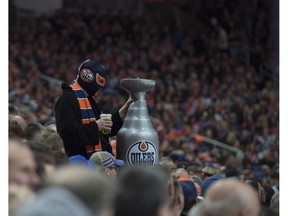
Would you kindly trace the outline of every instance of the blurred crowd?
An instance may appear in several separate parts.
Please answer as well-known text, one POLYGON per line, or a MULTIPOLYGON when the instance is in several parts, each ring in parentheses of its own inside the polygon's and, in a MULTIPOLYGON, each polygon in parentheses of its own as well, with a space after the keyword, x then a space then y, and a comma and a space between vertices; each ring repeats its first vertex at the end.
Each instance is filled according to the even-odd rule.
MULTIPOLYGON (((163 163, 168 161, 176 165, 173 169, 182 168, 192 175, 202 172, 205 166, 215 170, 210 176, 221 173, 224 177, 235 177, 242 181, 250 181, 255 183, 258 191, 258 183, 267 193, 272 187, 275 194, 279 189, 279 93, 274 81, 262 75, 261 70, 272 72, 278 69, 278 57, 272 46, 271 26, 269 22, 272 18, 272 14, 262 1, 252 1, 253 7, 246 11, 253 13, 253 20, 244 21, 241 8, 236 3, 227 5, 214 3, 218 7, 210 7, 203 5, 196 15, 199 23, 206 29, 199 32, 193 27, 186 29, 176 16, 172 21, 160 26, 149 16, 133 17, 119 13, 96 12, 92 10, 61 9, 52 16, 45 15, 38 17, 33 25, 10 26, 9 31, 9 130, 11 135, 15 134, 29 140, 29 132, 35 128, 42 133, 44 129, 54 124, 54 105, 61 92, 60 85, 48 81, 43 75, 62 81, 71 82, 75 76, 79 63, 86 59, 95 59, 107 68, 108 74, 106 86, 98 96, 105 112, 111 112, 125 102, 128 95, 119 85, 120 79, 130 77, 156 80, 156 86, 146 94, 148 110, 160 140, 160 158, 163 163), (231 152, 215 147, 193 135, 198 134, 243 150, 244 157, 241 161, 231 152), (249 57, 249 61, 238 61, 244 56, 249 57), (21 129, 15 127, 16 122, 21 129)), ((53 149, 54 160, 61 165, 66 159, 62 153, 56 153, 53 149)), ((198 185, 202 185, 204 179, 202 175, 198 185)))

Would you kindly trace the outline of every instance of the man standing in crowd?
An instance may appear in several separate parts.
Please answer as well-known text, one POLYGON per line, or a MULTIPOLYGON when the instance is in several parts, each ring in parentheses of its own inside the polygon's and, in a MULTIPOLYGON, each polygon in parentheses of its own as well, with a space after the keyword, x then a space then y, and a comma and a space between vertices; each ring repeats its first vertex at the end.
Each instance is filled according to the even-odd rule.
POLYGON ((71 83, 62 83, 62 94, 56 103, 55 110, 55 114, 57 130, 63 140, 65 148, 65 151, 68 157, 75 155, 83 155, 88 159, 95 151, 102 150, 112 153, 112 149, 109 142, 109 136, 115 136, 121 127, 130 104, 134 101, 130 97, 122 108, 117 112, 113 114, 111 119, 101 119, 100 116, 102 110, 95 96, 98 91, 105 86, 106 76, 106 70, 102 65, 95 61, 90 59, 83 62, 78 69, 78 74, 75 80, 71 83), (102 132, 106 130, 112 131, 108 134, 102 132))

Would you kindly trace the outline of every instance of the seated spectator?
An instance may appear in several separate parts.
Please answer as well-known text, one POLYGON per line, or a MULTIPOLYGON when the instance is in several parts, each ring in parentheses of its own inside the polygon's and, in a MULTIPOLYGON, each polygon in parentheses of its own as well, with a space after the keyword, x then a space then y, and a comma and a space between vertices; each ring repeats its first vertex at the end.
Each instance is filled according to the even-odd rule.
POLYGON ((173 161, 171 158, 167 157, 161 157, 159 161, 159 164, 163 166, 168 167, 171 172, 172 173, 177 167, 177 166, 173 161))
POLYGON ((103 173, 104 173, 108 176, 114 177, 117 175, 118 171, 119 168, 120 170, 120 167, 124 166, 125 162, 124 161, 119 159, 115 159, 112 154, 106 151, 96 151, 98 152, 94 152, 89 159, 89 160, 93 161, 96 165, 97 169, 98 170, 103 173))
POLYGON ((9 216, 15 216, 20 208, 25 204, 31 200, 35 197, 35 195, 34 191, 33 191, 26 186, 24 185, 20 185, 12 183, 9 183, 8 189, 9 195, 9 200, 8 198, 9 204, 9 216))
POLYGON ((150 216, 170 215, 169 210, 169 203, 167 185, 162 183, 167 181, 167 176, 164 171, 158 168, 152 167, 143 167, 139 168, 126 167, 126 169, 123 169, 119 174, 117 185, 118 190, 116 195, 115 204, 115 216, 150 216))
POLYGON ((161 164, 154 166, 153 169, 160 169, 160 172, 163 172, 165 175, 165 182, 163 182, 167 187, 168 194, 169 212, 171 212, 171 216, 180 215, 182 211, 184 204, 184 197, 182 189, 179 184, 173 176, 172 177, 171 169, 163 164, 161 164))
POLYGON ((197 191, 196 187, 194 183, 191 179, 183 177, 181 177, 177 179, 178 182, 182 188, 184 196, 184 207, 182 211, 181 216, 187 216, 191 208, 197 204, 197 191))
POLYGON ((178 168, 174 170, 172 174, 172 176, 176 178, 177 179, 182 177, 189 178, 189 175, 187 171, 183 168, 178 168))
POLYGON ((43 181, 54 169, 55 171, 55 161, 53 153, 49 146, 43 143, 31 140, 32 141, 28 141, 28 144, 33 153, 35 161, 36 161, 36 171, 38 175, 41 179, 43 181))
POLYGON ((210 166, 205 166, 202 170, 203 179, 204 181, 206 180, 213 175, 215 175, 217 173, 217 169, 212 166, 213 165, 208 165, 210 166))
POLYGON ((224 178, 221 174, 217 173, 213 175, 212 176, 207 178, 203 183, 201 186, 201 192, 203 197, 205 197, 205 194, 208 188, 217 181, 221 179, 225 179, 224 178))
POLYGON ((186 170, 187 170, 187 173, 188 171, 190 177, 193 176, 199 176, 197 177, 199 178, 195 177, 196 178, 200 181, 202 181, 202 176, 203 178, 202 173, 202 171, 200 166, 198 165, 189 165, 186 170))
POLYGON ((34 138, 43 132, 41 131, 43 131, 45 127, 42 124, 38 123, 29 123, 24 129, 25 137, 26 135, 27 140, 31 140, 36 139, 34 138))
POLYGON ((50 130, 52 129, 46 127, 42 132, 43 133, 38 134, 35 138, 36 141, 42 143, 46 144, 52 151, 53 157, 54 157, 55 167, 61 166, 62 165, 68 163, 68 158, 65 152, 63 140, 61 138, 59 134, 57 134, 54 130, 50 130))
POLYGON ((27 124, 26 120, 21 116, 19 115, 15 115, 14 118, 18 125, 24 130, 26 128, 27 124))
POLYGON ((251 186, 241 182, 230 179, 224 179, 218 181, 210 187, 207 191, 205 198, 201 203, 196 206, 189 212, 189 216, 243 216, 259 216, 260 210, 260 203, 257 194, 251 186))
POLYGON ((182 188, 179 182, 175 179, 173 180, 174 188, 174 197, 173 199, 170 203, 169 207, 169 211, 171 214, 171 216, 180 216, 184 207, 184 196, 182 188))
POLYGON ((8 170, 9 170, 8 174, 9 178, 9 184, 13 183, 19 185, 24 185, 26 186, 33 191, 34 191, 38 188, 41 183, 39 176, 36 171, 37 167, 37 165, 33 155, 33 153, 29 146, 21 140, 16 138, 13 138, 9 139, 9 146, 8 144, 9 152, 9 165, 8 170))
POLYGON ((17 122, 10 119, 9 120, 9 125, 8 132, 9 138, 21 138, 26 140, 26 137, 23 129, 19 126, 17 122))
POLYGON ((44 143, 51 147, 52 150, 55 151, 59 151, 65 153, 64 145, 63 141, 60 136, 60 135, 55 132, 54 130, 50 130, 49 128, 45 128, 42 132, 35 137, 35 141, 36 140, 40 142, 44 143))
POLYGON ((63 166, 50 175, 46 181, 43 187, 39 192, 33 201, 28 203, 19 210, 18 216, 73 216, 113 216, 113 208, 111 205, 114 195, 114 188, 110 181, 104 176, 85 167, 75 166, 63 166))

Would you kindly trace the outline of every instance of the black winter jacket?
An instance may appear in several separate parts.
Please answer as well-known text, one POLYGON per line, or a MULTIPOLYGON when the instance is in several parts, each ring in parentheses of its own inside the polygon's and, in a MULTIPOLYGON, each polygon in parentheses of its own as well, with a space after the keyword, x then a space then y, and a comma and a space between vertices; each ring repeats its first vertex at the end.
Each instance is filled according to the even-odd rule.
MULTIPOLYGON (((104 134, 98 130, 98 126, 96 122, 94 122, 87 124, 82 124, 81 120, 80 107, 76 96, 71 88, 68 83, 62 83, 61 87, 63 91, 62 94, 57 101, 55 107, 55 114, 57 131, 60 135, 63 140, 66 153, 68 157, 79 154, 82 155, 88 159, 91 155, 87 155, 85 145, 94 145, 98 144, 100 139, 102 150, 112 153, 112 149, 109 140, 109 136, 116 136, 118 132, 122 126, 123 122, 121 119, 118 111, 112 115, 112 120, 113 124, 111 132, 112 133, 108 135, 104 134)), ((95 116, 98 120, 102 111, 98 103, 96 103, 92 97, 87 97, 90 103, 95 116)))

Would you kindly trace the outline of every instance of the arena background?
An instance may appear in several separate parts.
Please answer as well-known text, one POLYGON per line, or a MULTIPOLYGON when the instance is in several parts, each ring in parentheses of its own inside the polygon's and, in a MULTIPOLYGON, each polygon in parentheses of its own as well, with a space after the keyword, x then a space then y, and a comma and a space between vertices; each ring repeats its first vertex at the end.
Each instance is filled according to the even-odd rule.
POLYGON ((119 87, 119 79, 127 77, 137 77, 157 80, 156 88, 147 94, 149 112, 160 139, 161 156, 169 155, 185 163, 196 162, 200 164, 217 163, 222 166, 233 163, 239 163, 236 156, 230 152, 216 147, 203 138, 211 139, 240 149, 245 155, 239 166, 251 170, 250 174, 265 180, 266 174, 263 165, 267 165, 274 171, 279 171, 279 1, 269 0, 216 0, 148 0, 144 1, 138 0, 107 1, 95 0, 76 1, 56 0, 45 1, 29 0, 9 0, 9 27, 8 31, 9 75, 8 85, 9 91, 9 113, 20 113, 31 121, 37 121, 43 124, 52 121, 54 104, 61 92, 59 84, 63 81, 71 82, 74 77, 79 63, 88 58, 96 59, 108 68, 108 84, 102 92, 101 99, 105 111, 111 112, 126 101, 127 93, 119 87))

